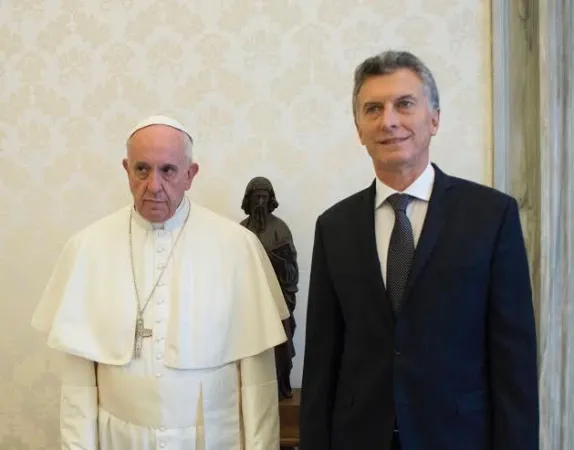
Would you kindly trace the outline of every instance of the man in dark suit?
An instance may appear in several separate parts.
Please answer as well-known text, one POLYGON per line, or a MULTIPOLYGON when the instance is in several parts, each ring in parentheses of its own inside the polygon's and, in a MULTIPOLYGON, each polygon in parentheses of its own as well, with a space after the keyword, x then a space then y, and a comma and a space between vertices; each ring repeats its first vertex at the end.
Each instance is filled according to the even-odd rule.
POLYGON ((310 280, 300 420, 301 450, 538 450, 538 425, 537 348, 528 264, 516 200, 496 190, 444 174, 429 158, 429 145, 439 126, 439 95, 433 75, 423 62, 409 52, 388 51, 366 60, 356 68, 353 107, 359 137, 372 159, 376 175, 372 185, 329 208, 317 219, 310 280))

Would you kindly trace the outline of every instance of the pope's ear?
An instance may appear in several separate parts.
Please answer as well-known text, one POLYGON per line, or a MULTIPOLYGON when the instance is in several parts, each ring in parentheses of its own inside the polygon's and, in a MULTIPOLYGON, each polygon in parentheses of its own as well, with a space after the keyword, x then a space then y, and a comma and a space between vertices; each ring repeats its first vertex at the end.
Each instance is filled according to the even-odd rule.
POLYGON ((127 173, 128 169, 128 163, 127 159, 123 159, 122 161, 122 165, 126 171, 127 173))
POLYGON ((188 171, 188 181, 190 185, 194 178, 197 174, 199 170, 199 165, 195 162, 191 164, 188 171))

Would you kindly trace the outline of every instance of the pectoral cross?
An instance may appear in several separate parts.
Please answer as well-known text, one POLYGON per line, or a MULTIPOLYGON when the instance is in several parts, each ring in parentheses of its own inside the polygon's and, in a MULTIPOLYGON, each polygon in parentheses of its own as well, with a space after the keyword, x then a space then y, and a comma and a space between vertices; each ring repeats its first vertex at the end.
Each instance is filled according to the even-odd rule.
POLYGON ((142 318, 138 313, 138 317, 136 323, 135 337, 134 354, 134 358, 138 358, 141 356, 141 352, 142 348, 143 338, 152 337, 152 329, 145 328, 144 323, 143 316, 142 318))

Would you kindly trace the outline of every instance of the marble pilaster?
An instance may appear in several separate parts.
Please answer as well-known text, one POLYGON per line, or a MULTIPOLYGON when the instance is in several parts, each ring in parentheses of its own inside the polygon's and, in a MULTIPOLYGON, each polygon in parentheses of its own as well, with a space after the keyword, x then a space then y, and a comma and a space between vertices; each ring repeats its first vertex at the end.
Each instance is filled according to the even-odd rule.
POLYGON ((530 258, 538 332, 541 418, 541 450, 574 450, 574 290, 574 170, 574 0, 492 0, 493 68, 494 186, 518 198, 530 258))

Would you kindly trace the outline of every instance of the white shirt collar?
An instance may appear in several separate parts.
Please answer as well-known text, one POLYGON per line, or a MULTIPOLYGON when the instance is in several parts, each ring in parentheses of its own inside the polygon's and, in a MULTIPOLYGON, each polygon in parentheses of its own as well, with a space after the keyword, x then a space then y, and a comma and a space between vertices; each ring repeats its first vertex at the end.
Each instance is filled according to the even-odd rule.
MULTIPOLYGON (((429 163, 423 172, 410 186, 405 189, 402 193, 408 194, 420 200, 429 202, 434 182, 435 172, 433 166, 429 163)), ((376 179, 375 209, 378 209, 386 200, 390 196, 398 192, 385 184, 378 178, 376 179)))
POLYGON ((163 223, 154 223, 150 222, 142 216, 133 208, 133 217, 136 224, 147 230, 155 230, 157 229, 172 230, 180 226, 184 222, 190 207, 190 202, 188 198, 184 196, 173 216, 163 223))

